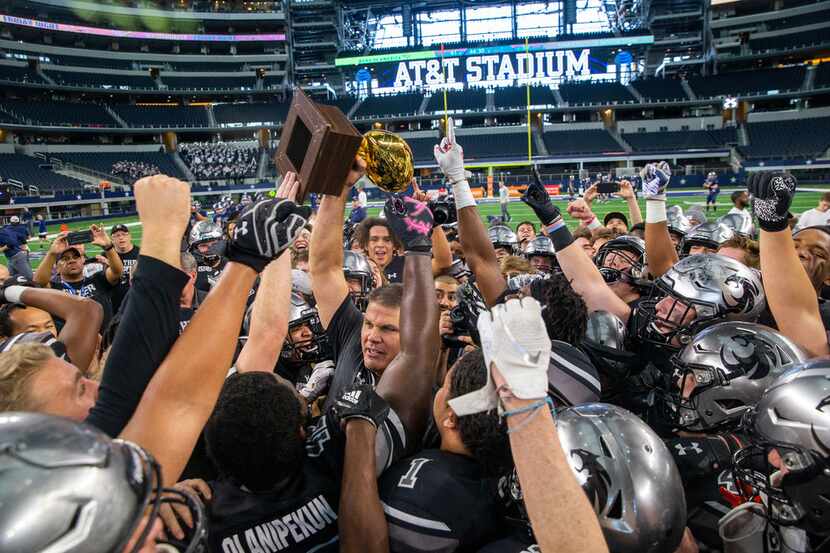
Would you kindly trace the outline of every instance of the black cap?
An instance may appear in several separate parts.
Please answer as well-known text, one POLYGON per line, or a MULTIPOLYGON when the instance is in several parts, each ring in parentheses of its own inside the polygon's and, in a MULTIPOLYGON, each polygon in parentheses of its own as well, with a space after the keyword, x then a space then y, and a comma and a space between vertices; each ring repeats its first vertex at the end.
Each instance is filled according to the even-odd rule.
POLYGON ((621 212, 613 211, 606 214, 603 220, 603 225, 607 225, 610 220, 615 219, 621 219, 628 228, 628 220, 626 216, 621 212))
POLYGON ((126 224, 115 224, 111 229, 110 233, 111 235, 117 232, 125 232, 129 233, 130 231, 126 224))

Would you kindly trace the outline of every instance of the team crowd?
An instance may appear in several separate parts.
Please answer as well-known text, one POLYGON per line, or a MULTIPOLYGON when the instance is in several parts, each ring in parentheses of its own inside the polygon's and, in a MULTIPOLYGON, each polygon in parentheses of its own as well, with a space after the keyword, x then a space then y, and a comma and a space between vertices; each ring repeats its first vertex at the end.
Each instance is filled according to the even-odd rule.
MULTIPOLYGON (((141 179, 133 187, 143 231, 140 248, 125 225, 57 236, 36 271, 26 274, 16 263, 0 290, 0 552, 134 552, 173 551, 224 553, 318 552, 649 553, 830 551, 830 305, 822 297, 830 280, 830 196, 799 223, 789 210, 798 185, 790 173, 753 172, 727 212, 666 208, 671 168, 665 161, 648 164, 640 172, 645 218, 630 181, 617 186, 629 209, 597 219, 591 208, 599 193, 593 185, 561 212, 537 175, 520 198, 537 216, 512 228, 497 220, 488 228, 480 217, 450 120, 447 135, 434 150, 449 193, 435 198, 413 186, 410 195, 388 195, 381 216, 346 221, 346 206, 364 203, 354 187, 367 169, 357 157, 339 196, 323 195, 315 212, 297 202, 298 176, 286 173, 274 198, 250 198, 209 215, 192 201, 187 183, 160 174, 141 179), (84 242, 101 246, 104 256, 87 260, 84 242)), ((706 185, 717 199, 717 177, 711 174, 706 185)))
POLYGON ((240 179, 255 176, 258 162, 257 155, 258 149, 225 142, 211 143, 194 143, 182 144, 179 151, 184 160, 197 180, 220 179, 240 179))

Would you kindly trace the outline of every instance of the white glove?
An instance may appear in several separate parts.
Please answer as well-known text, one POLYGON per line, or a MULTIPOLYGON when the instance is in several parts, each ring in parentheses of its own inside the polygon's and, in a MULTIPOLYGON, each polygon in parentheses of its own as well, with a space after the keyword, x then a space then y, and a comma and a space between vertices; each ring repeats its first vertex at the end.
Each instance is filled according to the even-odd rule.
POLYGON ((299 387, 298 392, 310 403, 314 401, 323 394, 328 387, 335 370, 335 366, 334 362, 330 360, 326 360, 316 364, 313 369, 311 374, 307 382, 299 387))
POLYGON ((671 175, 671 168, 667 162, 663 161, 656 164, 647 164, 640 173, 643 180, 643 185, 642 187, 644 195, 647 200, 661 200, 665 201, 666 197, 665 191, 669 183, 671 175))
POLYGON ((462 416, 490 410, 500 405, 491 373, 492 364, 496 366, 504 378, 513 395, 521 399, 538 399, 546 397, 548 389, 548 368, 550 360, 551 344, 541 313, 541 305, 533 297, 510 300, 493 308, 491 312, 481 312, 477 324, 480 335, 482 351, 488 370, 488 381, 484 387, 474 392, 449 400, 449 405, 458 416, 462 416))
POLYGON ((445 177, 451 184, 455 184, 461 181, 466 180, 467 174, 464 169, 464 163, 463 148, 456 142, 454 128, 454 122, 451 116, 447 122, 447 132, 440 144, 434 146, 434 156, 445 177))

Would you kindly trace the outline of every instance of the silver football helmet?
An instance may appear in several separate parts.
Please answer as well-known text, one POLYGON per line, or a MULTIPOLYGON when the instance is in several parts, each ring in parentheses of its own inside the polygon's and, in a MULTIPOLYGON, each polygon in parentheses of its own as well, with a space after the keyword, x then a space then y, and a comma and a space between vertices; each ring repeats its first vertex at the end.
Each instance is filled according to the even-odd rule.
POLYGON ((297 293, 292 293, 290 306, 288 332, 281 353, 282 359, 291 360, 315 362, 323 360, 329 353, 329 346, 326 333, 322 326, 317 309, 310 306, 302 295, 297 293), (308 326, 310 337, 295 342, 291 333, 304 326, 308 326))
POLYGON ((48 552, 96 553, 103 551, 122 552, 146 513, 150 517, 132 552, 138 551, 144 544, 157 517, 161 504, 166 502, 184 504, 191 512, 194 524, 185 542, 173 544, 182 552, 191 553, 206 547, 206 519, 201 503, 189 494, 175 489, 162 488, 160 467, 149 453, 133 443, 112 439, 92 427, 63 418, 39 413, 6 412, 0 415, 0 471, 2 478, 0 489, 0 551, 33 553, 48 552))
POLYGON ((717 223, 724 225, 729 228, 735 233, 747 236, 752 235, 752 220, 751 216, 737 213, 730 213, 718 218, 717 223))
POLYGON ((674 552, 680 542, 686 522, 686 507, 683 486, 677 467, 665 444, 649 426, 627 410, 608 404, 595 403, 568 408, 557 412, 557 430, 561 444, 573 472, 588 496, 596 512, 610 550, 616 553, 643 553, 674 552))
POLYGON ((608 241, 599 248, 594 260, 606 282, 611 283, 619 281, 632 283, 636 280, 646 278, 648 273, 645 241, 635 236, 623 235, 608 241))
POLYGON ((667 222, 670 233, 676 234, 682 238, 693 226, 691 222, 684 214, 681 206, 675 205, 666 209, 667 217, 667 222))
POLYGON ((344 275, 347 280, 356 281, 360 284, 360 291, 351 290, 350 293, 355 304, 361 311, 365 311, 368 301, 368 295, 374 288, 381 284, 375 282, 373 271, 366 256, 357 252, 347 250, 344 251, 343 266, 344 275))
POLYGON ((196 259, 199 264, 215 265, 225 253, 226 243, 224 239, 224 234, 220 226, 209 221, 200 221, 194 225, 190 232, 188 245, 189 250, 196 259), (207 243, 212 243, 207 252, 200 252, 198 246, 207 243))
POLYGON ((671 350, 676 350, 688 343, 698 332, 717 322, 728 320, 754 322, 765 308, 765 295, 759 274, 738 261, 718 254, 701 254, 682 258, 655 282, 654 296, 642 302, 638 310, 638 327, 640 338, 654 345, 666 346, 671 350), (659 309, 661 302, 668 302, 667 309, 659 309))
POLYGON ((739 451, 735 457, 735 474, 740 483, 750 484, 766 504, 767 515, 773 523, 788 526, 795 525, 811 533, 823 535, 830 534, 830 420, 830 358, 825 357, 808 361, 793 368, 776 380, 760 399, 747 420, 754 444, 739 451), (763 466, 768 467, 764 473, 758 469, 763 466))
POLYGON ((691 379, 695 386, 687 399, 679 393, 675 396, 679 405, 675 419, 678 423, 678 427, 688 431, 709 431, 726 425, 737 424, 746 412, 753 407, 775 379, 798 363, 805 361, 808 357, 804 351, 789 339, 771 328, 754 323, 732 321, 719 323, 702 331, 679 353, 672 360, 681 391, 687 384, 687 379, 691 379))
POLYGON ((688 231, 682 243, 680 255, 683 257, 688 255, 692 247, 699 246, 715 251, 721 244, 734 237, 735 234, 733 229, 719 222, 707 222, 696 226, 688 231))
POLYGON ((535 269, 549 274, 553 269, 558 268, 555 251, 551 239, 546 236, 537 236, 526 245, 523 255, 531 264, 535 269))
POLYGON ((516 250, 518 243, 517 236, 508 226, 502 225, 497 225, 492 227, 488 231, 488 236, 495 249, 496 248, 504 248, 513 254, 516 250))

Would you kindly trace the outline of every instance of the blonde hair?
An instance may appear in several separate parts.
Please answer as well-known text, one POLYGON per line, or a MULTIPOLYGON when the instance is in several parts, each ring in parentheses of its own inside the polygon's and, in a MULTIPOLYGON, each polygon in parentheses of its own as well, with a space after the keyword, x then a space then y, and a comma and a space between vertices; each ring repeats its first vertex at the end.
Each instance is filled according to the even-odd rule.
POLYGON ((55 357, 51 348, 40 343, 24 343, 13 347, 8 351, 0 354, 0 412, 15 411, 34 411, 36 406, 30 395, 30 383, 32 379, 44 366, 48 361, 55 357))
POLYGON ((521 257, 515 256, 507 256, 501 260, 501 271, 503 275, 514 272, 521 273, 535 274, 537 271, 530 265, 529 261, 521 257))

